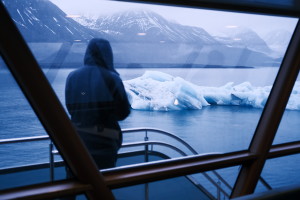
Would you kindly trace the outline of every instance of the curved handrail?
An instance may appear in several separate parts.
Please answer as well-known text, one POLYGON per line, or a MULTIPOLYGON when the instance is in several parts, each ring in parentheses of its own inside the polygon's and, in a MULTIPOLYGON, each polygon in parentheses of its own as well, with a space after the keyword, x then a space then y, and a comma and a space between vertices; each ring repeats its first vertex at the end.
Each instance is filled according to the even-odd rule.
MULTIPOLYGON (((168 136, 176 140, 181 143, 191 151, 194 155, 198 155, 199 153, 191 146, 186 142, 179 137, 173 134, 163 130, 155 128, 147 127, 140 127, 136 128, 122 129, 123 134, 124 133, 129 133, 145 131, 144 132, 150 131, 163 134, 164 135, 168 136)), ((232 190, 232 186, 218 173, 214 170, 212 170, 212 172, 225 186, 231 190, 232 190)), ((263 177, 258 178, 260 179, 262 183, 267 189, 271 190, 272 188, 263 178, 263 177)), ((208 179, 218 188, 220 187, 217 183, 215 183, 213 179, 210 178, 208 174, 204 172, 203 175, 208 179)), ((229 197, 229 195, 221 188, 220 189, 223 193, 224 194, 229 197)), ((188 155, 184 153, 185 155, 181 154, 184 156, 188 155)))
MULTIPOLYGON (((136 146, 153 145, 158 145, 162 146, 169 147, 169 148, 174 150, 183 156, 188 156, 187 154, 178 148, 173 146, 173 145, 163 142, 157 141, 141 141, 143 142, 128 143, 121 146, 124 147, 132 147, 136 146)), ((202 172, 203 175, 218 189, 226 196, 229 197, 229 194, 205 172, 202 172)), ((221 177, 220 181, 221 180, 226 186, 232 187, 226 182, 226 180, 222 178, 218 173, 213 170, 214 173, 218 175, 218 177, 221 177)), ((187 178, 191 179, 188 177, 187 177, 187 178)), ((204 191, 207 192, 209 191, 204 191)))
MULTIPOLYGON (((126 133, 142 132, 142 131, 147 133, 148 131, 159 133, 167 136, 174 139, 179 142, 183 144, 184 146, 190 150, 192 154, 197 155, 199 154, 193 147, 179 137, 173 134, 163 130, 155 128, 147 127, 137 127, 139 128, 122 129, 123 134, 126 133)), ((229 197, 229 194, 221 187, 205 172, 201 173, 217 188, 226 196, 229 197)), ((222 183, 231 190, 232 190, 232 188, 229 183, 216 172, 217 171, 212 170, 214 175, 216 175, 222 183), (222 178, 219 178, 220 177, 222 178)), ((182 156, 187 156, 187 154, 183 152, 182 156)))
POLYGON ((198 152, 186 142, 179 137, 173 134, 163 130, 149 127, 141 127, 137 128, 123 129, 122 128, 122 132, 125 133, 129 133, 145 131, 150 131, 160 133, 164 135, 168 136, 180 142, 186 146, 193 154, 198 154, 198 152))
POLYGON ((167 147, 171 149, 172 149, 177 152, 183 156, 187 156, 187 154, 183 152, 183 151, 176 147, 170 144, 158 141, 143 141, 143 142, 127 143, 121 146, 124 147, 131 147, 143 145, 158 145, 167 147))

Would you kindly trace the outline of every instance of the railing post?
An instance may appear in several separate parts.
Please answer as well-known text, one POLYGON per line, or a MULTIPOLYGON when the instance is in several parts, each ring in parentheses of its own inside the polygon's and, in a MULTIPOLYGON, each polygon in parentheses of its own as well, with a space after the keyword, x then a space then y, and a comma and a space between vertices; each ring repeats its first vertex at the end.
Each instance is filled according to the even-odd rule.
MULTIPOLYGON (((149 145, 147 143, 145 146, 145 162, 149 162, 149 154, 148 153, 149 149, 149 145)), ((148 141, 149 140, 148 136, 148 132, 146 129, 145 134, 144 141, 148 141)))
POLYGON ((50 167, 49 165, 50 171, 50 181, 54 182, 52 181, 54 181, 54 160, 53 149, 53 145, 54 147, 52 140, 49 145, 49 163, 50 167))
MULTIPOLYGON (((149 162, 149 152, 148 154, 149 149, 149 145, 147 143, 145 146, 145 162, 149 162)), ((149 198, 149 184, 147 183, 145 183, 145 200, 148 200, 149 198)), ((149 140, 148 136, 148 132, 146 129, 145 134, 144 141, 148 141, 149 140)))
POLYGON ((221 181, 218 179, 217 183, 219 187, 217 187, 217 199, 220 200, 221 198, 221 189, 220 191, 221 185, 221 181))

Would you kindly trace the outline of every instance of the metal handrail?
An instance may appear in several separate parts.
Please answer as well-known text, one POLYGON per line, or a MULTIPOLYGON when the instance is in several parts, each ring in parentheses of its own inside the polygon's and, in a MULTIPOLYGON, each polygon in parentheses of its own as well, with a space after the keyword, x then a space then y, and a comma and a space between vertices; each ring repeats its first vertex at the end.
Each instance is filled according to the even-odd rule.
MULTIPOLYGON (((197 151, 190 145, 179 137, 173 134, 166 131, 149 127, 138 127, 140 128, 122 129, 122 133, 124 134, 128 134, 138 132, 144 132, 146 133, 145 140, 143 143, 144 146, 152 145, 156 144, 157 145, 166 146, 174 150, 179 153, 183 156, 187 156, 187 154, 185 153, 180 149, 169 144, 157 141, 148 141, 148 132, 153 132, 161 134, 169 137, 174 139, 184 145, 192 154, 197 155, 198 155, 197 151)), ((0 141, 0 145, 4 144, 8 144, 26 142, 39 141, 46 140, 50 139, 48 135, 47 135, 42 136, 26 137, 19 138, 1 139, 0 141)), ((50 174, 51 180, 54 180, 54 155, 56 154, 53 150, 53 146, 52 141, 49 146, 50 150, 50 174)), ((202 172, 203 175, 214 185, 226 196, 229 197, 229 195, 224 189, 220 187, 220 185, 213 180, 206 172, 202 172)), ((212 173, 227 187, 231 190, 232 190, 232 188, 228 182, 219 174, 216 171, 212 170, 212 173)), ((270 185, 261 177, 260 179, 263 185, 268 189, 272 189, 270 185)), ((126 143, 128 144, 123 144, 122 147, 126 147, 133 146, 138 143, 126 143)))
MULTIPOLYGON (((145 131, 145 132, 150 131, 162 134, 170 137, 174 139, 183 144, 195 155, 196 155, 200 154, 192 147, 186 142, 179 137, 173 134, 163 130, 149 127, 137 127, 139 128, 122 129, 122 132, 125 133, 131 133, 145 131)), ((212 173, 223 183, 231 190, 234 188, 218 173, 214 170, 212 170, 212 173)), ((263 177, 260 176, 259 180, 260 180, 265 187, 269 190, 272 190, 272 188, 263 177)), ((205 174, 207 173, 202 173, 205 174)), ((216 185, 217 187, 217 184, 216 185)))
POLYGON ((124 147, 129 147, 149 145, 158 145, 167 147, 177 152, 183 156, 187 156, 188 155, 183 152, 183 151, 176 147, 170 144, 158 141, 141 141, 143 142, 127 143, 121 146, 124 147))
POLYGON ((122 133, 130 133, 139 132, 143 131, 148 132, 150 131, 163 134, 164 135, 168 136, 176 140, 181 143, 185 146, 194 154, 198 154, 197 151, 186 142, 179 137, 166 131, 159 129, 157 129, 149 127, 140 127, 138 128, 122 129, 122 133))
MULTIPOLYGON (((158 145, 168 147, 174 150, 178 153, 182 155, 183 156, 187 156, 187 154, 178 148, 173 146, 173 145, 163 142, 157 141, 144 141, 142 142, 128 143, 124 145, 121 146, 124 147, 133 147, 137 146, 152 145, 158 145)), ((227 197, 229 197, 229 194, 217 183, 205 172, 202 172, 202 173, 213 185, 227 197)), ((218 173, 214 171, 214 173, 218 175, 218 177, 221 177, 218 173)), ((223 181, 226 182, 227 186, 228 184, 230 188, 231 186, 222 178, 223 181)), ((190 180, 192 179, 188 176, 186 177, 190 180)), ((194 183, 192 184, 197 184, 193 182, 195 181, 191 181, 194 183)), ((210 192, 206 191, 204 192, 208 193, 210 192)), ((203 187, 202 189, 204 189, 203 187)))
MULTIPOLYGON (((140 128, 124 129, 121 131, 124 133, 128 133, 141 132, 143 131, 147 133, 148 132, 154 132, 162 134, 172 138, 181 143, 190 150, 192 154, 197 155, 199 154, 193 147, 179 137, 173 134, 163 130, 149 127, 138 127, 140 128)), ((220 187, 218 183, 215 182, 206 172, 202 172, 203 175, 218 189, 226 196, 229 197, 229 194, 220 187)), ((223 178, 222 178, 220 174, 219 174, 214 170, 212 170, 213 174, 217 176, 220 181, 227 187, 231 190, 232 190, 232 188, 228 182, 223 178)), ((186 154, 182 156, 187 156, 187 154, 183 153, 186 154)), ((267 185, 266 187, 268 188, 267 185)), ((147 137, 149 136, 145 136, 147 137)), ((264 182, 263 183, 264 185, 264 182)))
POLYGON ((28 142, 37 141, 48 140, 49 138, 48 134, 43 136, 39 136, 27 137, 18 138, 2 139, 0 141, 0 145, 5 144, 19 143, 24 142, 28 142))

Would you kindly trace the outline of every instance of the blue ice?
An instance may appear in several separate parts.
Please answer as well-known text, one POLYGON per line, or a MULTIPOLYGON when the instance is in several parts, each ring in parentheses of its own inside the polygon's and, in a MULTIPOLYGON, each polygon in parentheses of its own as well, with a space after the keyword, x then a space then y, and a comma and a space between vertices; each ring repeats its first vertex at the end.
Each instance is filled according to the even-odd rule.
MULTIPOLYGON (((141 76, 134 79, 124 81, 124 85, 133 109, 142 110, 149 110, 166 111, 177 110, 198 109, 202 109, 202 107, 212 105, 225 105, 248 106, 256 108, 263 108, 265 105, 268 97, 272 87, 273 86, 253 87, 250 82, 246 82, 236 85, 232 81, 220 87, 209 87, 199 86, 187 81, 180 77, 175 77, 166 73, 155 71, 147 71, 141 76)), ((297 81, 294 88, 287 106, 287 109, 294 110, 300 110, 300 82, 297 81)))

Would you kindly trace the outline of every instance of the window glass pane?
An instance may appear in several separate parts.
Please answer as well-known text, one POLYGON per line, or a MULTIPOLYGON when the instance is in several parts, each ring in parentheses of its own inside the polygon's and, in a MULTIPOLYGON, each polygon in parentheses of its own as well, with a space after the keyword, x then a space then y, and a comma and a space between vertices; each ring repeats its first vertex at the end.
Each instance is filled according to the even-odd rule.
POLYGON ((36 138, 36 137, 47 136, 45 131, 31 107, 0 56, 0 112, 0 175, 0 190, 13 187, 36 183, 47 182, 50 180, 49 158, 49 146, 50 142, 49 139, 37 139, 37 141, 31 141, 15 142, 15 139, 36 138), (7 143, 9 139, 11 142, 7 143))
POLYGON ((179 177, 171 179, 144 184, 139 185, 131 187, 127 187, 119 189, 114 190, 113 192, 116 198, 122 198, 135 200, 146 199, 175 199, 191 199, 189 200, 198 199, 208 200, 210 199, 198 185, 190 179, 190 177, 185 176, 183 177, 179 177))
POLYGON ((300 79, 299 74, 291 94, 283 116, 274 141, 273 144, 279 144, 289 142, 298 141, 300 140, 300 136, 299 132, 300 128, 300 122, 299 124, 300 116, 300 79))
POLYGON ((229 199, 230 194, 236 178, 238 174, 239 167, 232 167, 224 169, 206 172, 168 179, 161 181, 157 181, 145 184, 138 185, 131 187, 126 187, 119 189, 112 190, 116 198, 135 199, 174 199, 229 199))
MULTIPOLYGON (((265 165, 261 176, 262 176, 271 187, 275 189, 276 188, 292 186, 296 185, 300 183, 299 174, 300 158, 299 154, 295 154, 297 155, 292 155, 278 158, 272 159, 267 160, 265 165)), ((258 185, 255 192, 266 191, 265 189, 262 189, 261 185, 258 185)))
MULTIPOLYGON (((226 12, 189 8, 106 1, 62 1, 58 0, 44 1, 33 1, 20 4, 5 0, 5 4, 41 66, 60 100, 65 107, 65 91, 66 79, 69 73, 82 66, 88 42, 93 38, 105 38, 111 43, 114 60, 114 65, 122 80, 131 104, 131 114, 124 120, 119 122, 122 129, 128 129, 140 127, 149 127, 165 131, 174 134, 189 144, 193 149, 186 154, 208 153, 215 152, 221 153, 247 149, 283 58, 298 19, 281 17, 226 12)), ((166 143, 172 142, 160 133, 155 136, 140 134, 124 134, 124 143, 141 141, 156 140, 166 143)), ((183 156, 177 151, 161 150, 172 157, 183 156)), ((178 145, 177 140, 170 145, 178 145)), ((140 147, 131 147, 135 150, 140 147)))

